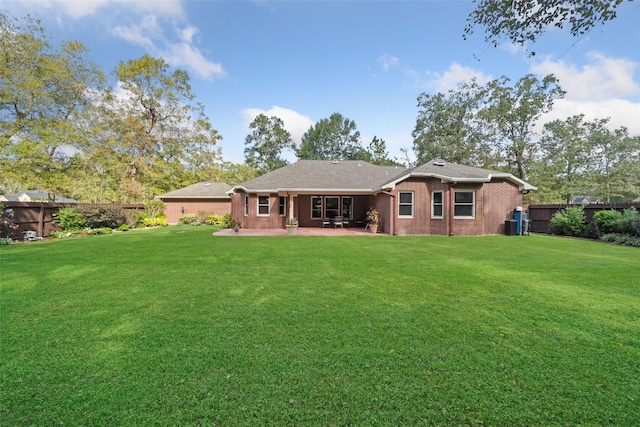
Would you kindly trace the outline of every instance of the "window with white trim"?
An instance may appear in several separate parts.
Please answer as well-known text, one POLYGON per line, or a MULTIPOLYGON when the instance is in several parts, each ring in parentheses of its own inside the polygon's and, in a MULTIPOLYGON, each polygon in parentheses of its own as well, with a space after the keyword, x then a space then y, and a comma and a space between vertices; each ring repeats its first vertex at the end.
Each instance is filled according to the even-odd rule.
POLYGON ((312 197, 311 200, 311 218, 314 219, 322 219, 322 214, 323 208, 322 197, 312 197))
POLYGON ((475 218, 475 191, 456 190, 454 193, 454 218, 467 219, 471 219, 475 218))
POLYGON ((325 217, 330 219, 334 218, 339 215, 339 197, 325 197, 325 217))
POLYGON ((279 215, 281 216, 285 216, 286 214, 286 197, 282 196, 279 196, 279 215))
POLYGON ((432 193, 431 204, 431 217, 437 219, 442 219, 444 215, 443 214, 443 208, 444 204, 443 191, 437 191, 432 193))
POLYGON ((244 216, 248 216, 249 212, 249 197, 248 195, 244 195, 244 216))
POLYGON ((413 217, 414 211, 414 191, 399 191, 398 196, 398 216, 401 217, 407 217, 405 218, 413 217))
POLYGON ((269 204, 269 196, 267 195, 259 195, 257 200, 258 204, 258 216, 268 216, 270 207, 269 204))

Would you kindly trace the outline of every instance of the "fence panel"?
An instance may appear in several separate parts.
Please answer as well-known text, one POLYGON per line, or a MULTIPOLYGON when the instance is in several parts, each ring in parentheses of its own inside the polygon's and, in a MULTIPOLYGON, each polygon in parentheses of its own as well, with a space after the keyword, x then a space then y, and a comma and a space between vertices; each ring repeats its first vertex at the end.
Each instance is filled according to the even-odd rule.
MULTIPOLYGON (((582 205, 564 204, 555 204, 551 205, 528 205, 528 214, 531 221, 531 232, 551 233, 550 223, 551 219, 556 212, 568 207, 577 207, 582 205)), ((587 223, 592 223, 595 213, 601 210, 616 210, 621 212, 633 206, 640 210, 640 203, 623 203, 619 204, 597 204, 583 205, 587 223)))
POLYGON ((68 207, 117 207, 125 209, 144 210, 144 204, 78 204, 60 203, 38 202, 15 202, 7 201, 2 203, 5 209, 13 209, 15 217, 14 224, 19 226, 13 233, 13 239, 21 239, 23 231, 35 231, 38 236, 46 237, 50 236, 52 231, 61 231, 61 229, 57 224, 53 223, 54 216, 61 208, 68 207))

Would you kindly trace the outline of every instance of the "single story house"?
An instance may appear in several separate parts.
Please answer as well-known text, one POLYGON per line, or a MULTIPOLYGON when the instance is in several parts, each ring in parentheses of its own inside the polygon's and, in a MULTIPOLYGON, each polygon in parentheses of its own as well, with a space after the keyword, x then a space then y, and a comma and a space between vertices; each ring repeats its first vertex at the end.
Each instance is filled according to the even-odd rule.
POLYGON ((180 218, 187 214, 211 213, 222 216, 231 212, 231 198, 228 192, 232 187, 224 182, 201 182, 182 188, 155 197, 163 202, 164 201, 168 224, 177 224, 180 218))
POLYGON ((603 204, 605 203, 604 199, 601 198, 596 196, 576 196, 571 204, 582 205, 599 204, 603 204))
POLYGON ((438 159, 411 169, 395 166, 379 166, 356 160, 344 161, 302 160, 230 188, 232 216, 245 228, 254 229, 282 228, 294 217, 300 227, 324 227, 334 216, 343 216, 346 226, 364 226, 367 211, 372 207, 380 213, 381 219, 378 229, 380 233, 406 235, 471 235, 504 234, 506 221, 513 218, 514 210, 523 203, 522 194, 537 188, 509 173, 448 163, 438 159))
MULTIPOLYGON (((49 202, 49 195, 47 192, 40 190, 26 190, 14 194, 6 195, 0 195, 0 201, 30 202, 49 202)), ((70 198, 54 195, 54 202, 59 203, 80 203, 77 200, 70 198)))

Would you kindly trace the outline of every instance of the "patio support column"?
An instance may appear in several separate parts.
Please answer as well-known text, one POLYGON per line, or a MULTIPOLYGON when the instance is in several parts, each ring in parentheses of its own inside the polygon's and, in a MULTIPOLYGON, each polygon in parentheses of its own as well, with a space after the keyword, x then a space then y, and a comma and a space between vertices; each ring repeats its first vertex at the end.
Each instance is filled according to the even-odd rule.
POLYGON ((294 211, 293 213, 294 208, 294 204, 293 197, 292 195, 288 193, 289 205, 289 223, 294 217, 294 211))
POLYGON ((457 181, 452 181, 449 190, 449 236, 453 236, 454 234, 454 205, 455 201, 454 194, 454 187, 457 183, 457 181))

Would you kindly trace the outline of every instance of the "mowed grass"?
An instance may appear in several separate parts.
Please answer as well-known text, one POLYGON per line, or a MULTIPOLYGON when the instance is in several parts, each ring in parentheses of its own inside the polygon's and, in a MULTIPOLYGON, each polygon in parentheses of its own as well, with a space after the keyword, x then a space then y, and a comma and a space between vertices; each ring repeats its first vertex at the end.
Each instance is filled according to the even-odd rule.
POLYGON ((65 240, 26 243, 0 248, 0 425, 38 425, 109 426, 120 425, 552 425, 638 425, 640 418, 640 250, 595 242, 535 235, 527 237, 302 237, 214 237, 210 227, 171 227, 65 240))

